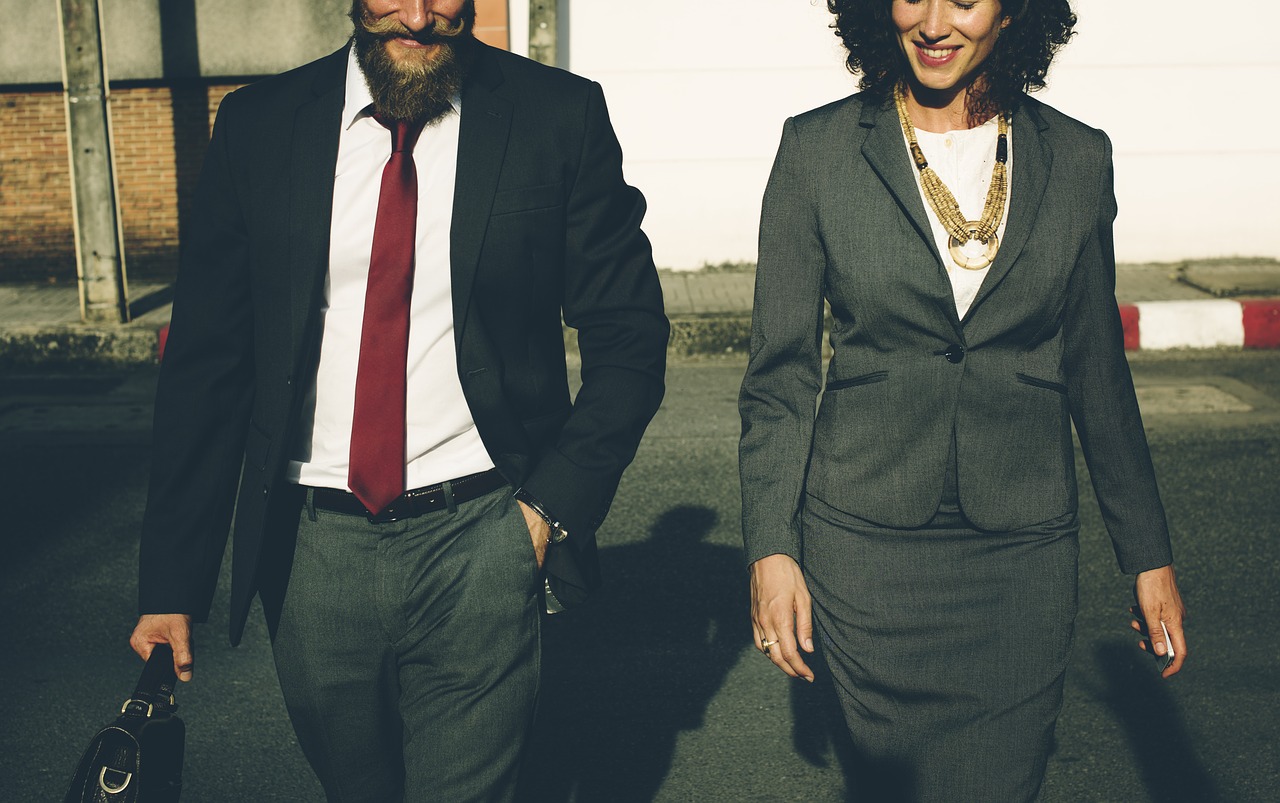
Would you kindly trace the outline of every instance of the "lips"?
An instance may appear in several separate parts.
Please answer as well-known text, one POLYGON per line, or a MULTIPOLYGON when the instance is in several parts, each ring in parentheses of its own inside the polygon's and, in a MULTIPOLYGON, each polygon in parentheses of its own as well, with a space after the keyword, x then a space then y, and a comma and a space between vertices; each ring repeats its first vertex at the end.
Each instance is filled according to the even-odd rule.
POLYGON ((924 66, 931 67, 939 67, 944 66, 952 61, 958 53, 961 48, 928 48, 916 43, 915 47, 920 61, 924 66))

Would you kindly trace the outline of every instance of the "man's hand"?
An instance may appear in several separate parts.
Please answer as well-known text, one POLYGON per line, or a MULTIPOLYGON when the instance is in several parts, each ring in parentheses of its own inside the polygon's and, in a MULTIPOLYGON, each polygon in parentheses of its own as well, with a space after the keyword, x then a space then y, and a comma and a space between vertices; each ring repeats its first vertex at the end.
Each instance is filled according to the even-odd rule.
POLYGON ((519 506, 529 530, 539 569, 542 568, 550 535, 550 524, 523 502, 516 500, 519 506))
POLYGON ((814 674, 804 661, 800 651, 813 653, 811 599, 800 568, 794 559, 784 554, 774 554, 758 560, 751 565, 751 614, 756 648, 763 652, 786 674, 813 682, 814 674))
POLYGON ((1162 567, 1137 574, 1134 591, 1138 605, 1129 611, 1135 617, 1130 627, 1148 637, 1141 645, 1144 650, 1153 649, 1156 655, 1167 655, 1167 648, 1160 626, 1162 622, 1167 630, 1175 652, 1175 658, 1172 664, 1162 672, 1162 677, 1168 678, 1180 671, 1188 655, 1184 624, 1187 614, 1177 586, 1173 565, 1162 567))
POLYGON ((140 618, 130 638, 130 645, 144 661, 149 658, 156 644, 168 643, 173 649, 174 670, 178 678, 184 682, 192 680, 194 660, 194 649, 191 637, 191 616, 184 614, 144 614, 140 618))

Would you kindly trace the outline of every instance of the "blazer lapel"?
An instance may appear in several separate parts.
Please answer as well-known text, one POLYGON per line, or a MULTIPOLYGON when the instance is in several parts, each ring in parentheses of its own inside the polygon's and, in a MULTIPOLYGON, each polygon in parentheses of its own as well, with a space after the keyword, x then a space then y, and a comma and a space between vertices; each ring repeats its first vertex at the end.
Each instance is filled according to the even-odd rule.
POLYGON ((486 47, 480 45, 470 75, 463 89, 455 194, 452 215, 450 253, 455 336, 459 344, 466 324, 472 287, 507 147, 511 123, 511 102, 495 93, 502 81, 502 74, 494 59, 489 58, 486 47))
POLYGON ((905 212, 916 230, 937 257, 938 267, 945 279, 945 270, 933 239, 932 232, 914 173, 914 167, 908 154, 896 113, 891 107, 865 104, 862 109, 860 125, 870 130, 862 146, 862 154, 905 212))
POLYGON ((312 84, 312 95, 296 109, 292 131, 288 194, 287 199, 289 206, 290 308, 293 354, 297 355, 307 339, 308 322, 319 307, 317 296, 321 291, 328 261, 334 176, 340 135, 341 115, 345 98, 344 85, 348 49, 344 47, 323 61, 312 84))
POLYGON ((998 253, 966 315, 967 320, 1007 274, 1023 250, 1035 222, 1041 202, 1048 183, 1052 164, 1052 152, 1042 133, 1048 126, 1036 109, 1032 100, 1025 98, 1015 113, 1012 129, 1013 171, 1006 228, 998 253))
POLYGON ((920 291, 937 302, 950 325, 956 332, 960 332, 960 322, 956 310, 951 285, 935 241, 915 174, 916 169, 908 153, 895 108, 888 104, 880 106, 868 104, 863 106, 860 125, 870 129, 862 147, 863 156, 894 197, 930 253, 934 255, 935 271, 930 275, 922 273, 909 275, 905 279, 918 286, 920 291))

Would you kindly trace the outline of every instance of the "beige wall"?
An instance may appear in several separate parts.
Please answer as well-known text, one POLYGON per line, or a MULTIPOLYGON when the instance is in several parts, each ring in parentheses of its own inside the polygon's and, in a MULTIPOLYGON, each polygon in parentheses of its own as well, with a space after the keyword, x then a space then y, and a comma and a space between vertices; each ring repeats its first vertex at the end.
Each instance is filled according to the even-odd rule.
MULTIPOLYGON (((1233 255, 1280 256, 1280 136, 1280 107, 1273 101, 1280 82, 1280 60, 1275 49, 1259 45, 1276 13, 1274 0, 1236 0, 1222 9, 1196 0, 1075 0, 1079 36, 1064 50, 1041 99, 1108 132, 1114 140, 1119 218, 1116 228, 1117 255, 1125 262, 1233 255)), ((679 13, 655 15, 651 5, 610 0, 561 0, 561 14, 567 5, 572 33, 566 66, 603 83, 627 160, 627 175, 650 199, 647 227, 660 265, 685 269, 726 260, 753 260, 760 199, 784 118, 854 91, 855 80, 845 72, 823 0, 705 0, 681 5, 679 13)))

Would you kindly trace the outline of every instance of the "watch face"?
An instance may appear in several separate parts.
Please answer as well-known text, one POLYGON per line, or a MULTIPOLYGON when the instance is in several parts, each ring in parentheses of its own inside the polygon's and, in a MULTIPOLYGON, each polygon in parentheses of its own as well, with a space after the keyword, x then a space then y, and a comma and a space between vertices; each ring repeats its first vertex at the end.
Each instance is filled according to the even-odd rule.
POLYGON ((549 542, 553 544, 558 544, 564 541, 568 537, 568 532, 563 527, 553 526, 551 529, 549 537, 549 542))

